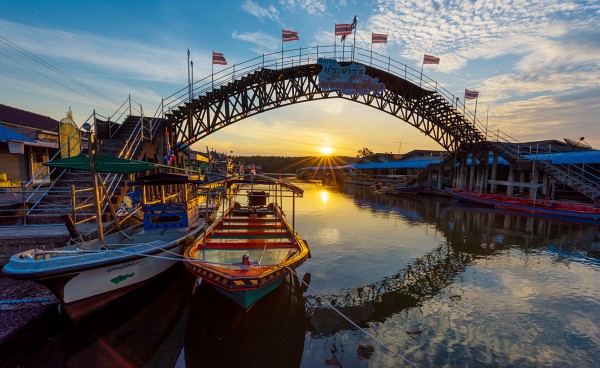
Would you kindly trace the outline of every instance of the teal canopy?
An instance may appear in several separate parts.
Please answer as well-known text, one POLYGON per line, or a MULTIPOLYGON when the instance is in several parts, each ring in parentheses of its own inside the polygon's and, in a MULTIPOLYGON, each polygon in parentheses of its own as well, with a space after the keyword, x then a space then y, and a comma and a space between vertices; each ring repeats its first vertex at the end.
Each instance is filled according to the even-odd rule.
MULTIPOLYGON (((110 156, 100 155, 95 155, 94 158, 96 172, 101 173, 107 173, 130 174, 163 168, 175 169, 182 170, 175 167, 137 160, 124 159, 110 156)), ((49 167, 87 171, 91 171, 90 164, 90 154, 80 154, 80 155, 72 157, 50 161, 42 164, 49 167)))

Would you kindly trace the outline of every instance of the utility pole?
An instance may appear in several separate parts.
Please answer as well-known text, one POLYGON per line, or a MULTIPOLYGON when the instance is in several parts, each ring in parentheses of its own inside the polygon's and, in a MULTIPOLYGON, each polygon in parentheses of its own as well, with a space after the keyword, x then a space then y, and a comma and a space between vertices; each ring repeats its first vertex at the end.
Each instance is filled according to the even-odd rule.
POLYGON ((391 142, 394 143, 398 143, 399 145, 399 154, 401 154, 401 146, 403 142, 399 141, 395 142, 391 142))

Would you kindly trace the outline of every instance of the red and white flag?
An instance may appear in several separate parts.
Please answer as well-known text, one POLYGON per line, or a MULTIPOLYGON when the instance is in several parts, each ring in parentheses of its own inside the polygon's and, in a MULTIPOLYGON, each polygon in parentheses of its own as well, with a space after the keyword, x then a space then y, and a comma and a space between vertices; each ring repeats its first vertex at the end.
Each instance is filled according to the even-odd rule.
POLYGON ((466 89, 465 90, 465 99, 477 99, 478 97, 479 92, 477 91, 473 91, 466 89))
POLYGON ((440 60, 439 58, 431 55, 424 54, 423 64, 439 64, 440 60))
POLYGON ((389 37, 385 34, 372 33, 372 43, 387 43, 387 37, 389 37))
POLYGON ((287 42, 292 41, 299 40, 298 33, 298 32, 286 30, 282 30, 282 40, 283 42, 287 42))
POLYGON ((225 58, 223 53, 213 52, 212 55, 212 64, 227 65, 227 62, 225 58))
POLYGON ((348 35, 352 33, 353 25, 351 24, 336 24, 335 27, 335 36, 343 36, 348 35))

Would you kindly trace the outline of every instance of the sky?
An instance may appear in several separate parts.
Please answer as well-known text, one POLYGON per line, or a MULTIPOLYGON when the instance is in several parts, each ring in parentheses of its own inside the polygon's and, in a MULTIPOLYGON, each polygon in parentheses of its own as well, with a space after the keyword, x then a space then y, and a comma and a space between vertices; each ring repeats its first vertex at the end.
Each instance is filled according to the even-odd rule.
MULTIPOLYGON (((464 96, 464 89, 479 91, 477 116, 491 132, 498 131, 519 141, 584 137, 594 148, 600 148, 600 0, 456 0, 336 0, 230 0, 217 2, 200 0, 88 1, 0 0, 0 103, 61 120, 71 108, 76 123, 82 125, 94 112, 111 117, 128 97, 148 115, 153 115, 164 98, 188 86, 188 49, 195 79, 210 76, 212 51, 223 53, 229 66, 281 50, 281 30, 297 31, 300 41, 285 42, 285 49, 342 44, 334 35, 335 23, 349 23, 357 16, 356 46, 370 49, 372 32, 388 34, 388 43, 372 45, 374 51, 420 71, 424 53, 441 58, 439 65, 424 65, 423 73, 456 96, 464 96)), ((328 99, 288 106, 252 116, 213 133, 191 147, 203 151, 208 147, 223 152, 233 151, 234 155, 319 156, 325 146, 331 148, 333 155, 355 156, 360 149, 367 148, 375 152, 405 153, 415 149, 442 149, 438 143, 402 120, 367 106, 340 99, 328 99)), ((467 107, 473 109, 473 101, 467 100, 467 107)))

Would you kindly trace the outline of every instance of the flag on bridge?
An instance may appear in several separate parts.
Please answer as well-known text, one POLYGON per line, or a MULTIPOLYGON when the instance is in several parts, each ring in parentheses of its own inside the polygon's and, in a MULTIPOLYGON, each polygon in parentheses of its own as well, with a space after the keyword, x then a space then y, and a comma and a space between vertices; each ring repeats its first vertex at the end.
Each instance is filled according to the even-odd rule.
POLYGON ((432 56, 433 55, 424 54, 423 64, 439 64, 440 60, 438 57, 432 56))
POLYGON ((227 65, 227 62, 225 58, 223 53, 214 52, 213 50, 212 57, 212 64, 225 65, 227 65))
POLYGON ((473 91, 466 89, 465 90, 465 99, 477 99, 478 97, 479 92, 477 91, 473 91))
POLYGON ((372 33, 372 42, 373 44, 378 43, 387 43, 387 37, 389 37, 385 34, 372 33))
POLYGON ((354 24, 336 24, 335 27, 335 36, 344 36, 348 35, 352 33, 353 25, 354 24))
POLYGON ((282 30, 282 41, 285 42, 294 41, 299 40, 298 33, 298 32, 286 30, 282 30))

